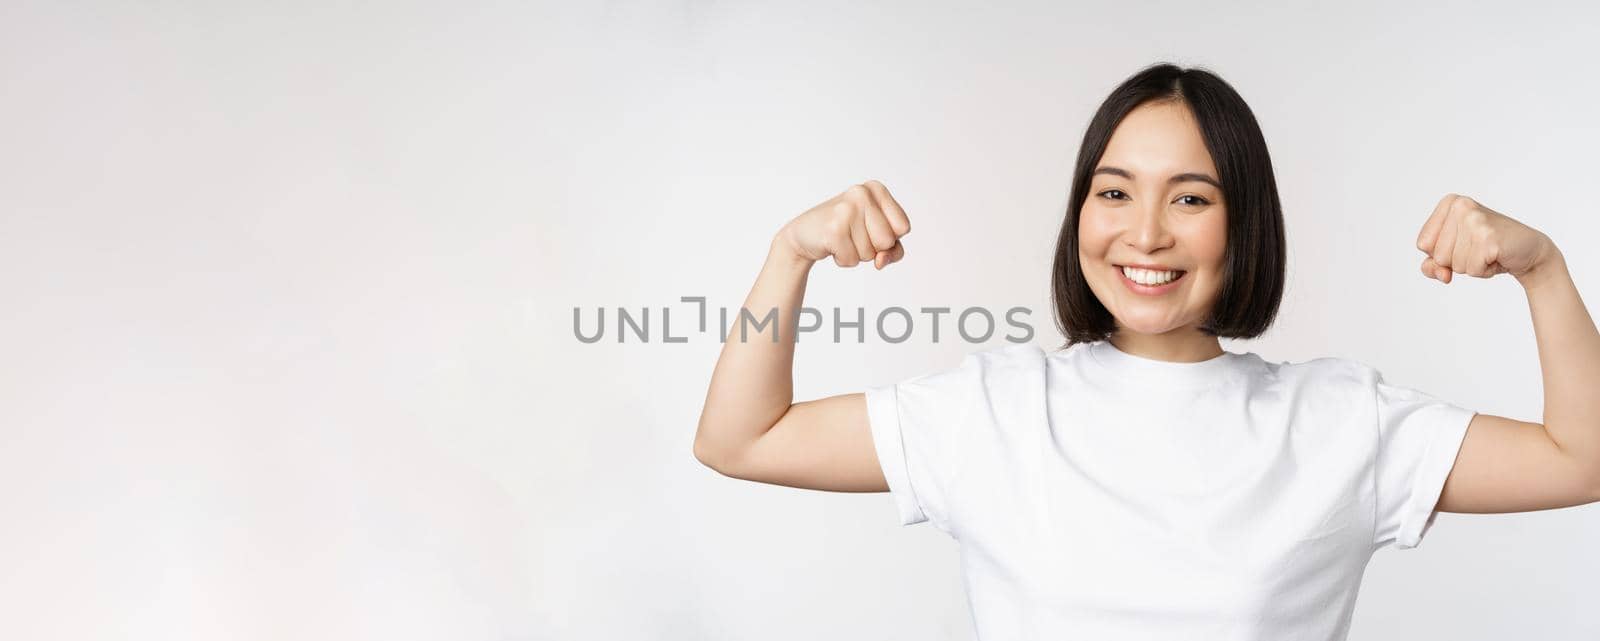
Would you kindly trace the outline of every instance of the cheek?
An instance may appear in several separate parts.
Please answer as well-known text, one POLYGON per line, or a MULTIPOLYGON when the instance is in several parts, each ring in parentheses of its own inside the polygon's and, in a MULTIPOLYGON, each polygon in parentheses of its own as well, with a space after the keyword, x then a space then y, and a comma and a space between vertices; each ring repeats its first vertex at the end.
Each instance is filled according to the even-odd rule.
POLYGON ((1213 301, 1219 295, 1226 268, 1225 261, 1227 242, 1226 220, 1219 218, 1220 222, 1213 225, 1208 225, 1196 239, 1195 247, 1198 260, 1211 267, 1210 273, 1196 294, 1213 301))
POLYGON ((1114 236, 1114 231, 1110 226, 1110 222, 1107 216, 1099 209, 1086 204, 1080 213, 1079 220, 1079 239, 1080 251, 1087 256, 1102 256, 1110 238, 1114 236))
POLYGON ((1197 229, 1193 245, 1200 259, 1220 268, 1226 252, 1227 236, 1227 220, 1225 214, 1208 219, 1205 225, 1197 229))

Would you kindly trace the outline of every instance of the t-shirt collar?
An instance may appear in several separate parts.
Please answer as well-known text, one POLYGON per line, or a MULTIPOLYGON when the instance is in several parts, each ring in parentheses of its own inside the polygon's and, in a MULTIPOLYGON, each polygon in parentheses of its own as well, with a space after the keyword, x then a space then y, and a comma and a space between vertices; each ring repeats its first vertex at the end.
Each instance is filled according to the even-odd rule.
POLYGON ((1222 354, 1207 360, 1198 362, 1173 362, 1138 356, 1121 351, 1107 340, 1090 343, 1087 348, 1092 360, 1107 373, 1131 383, 1145 383, 1169 388, 1176 387, 1201 387, 1220 382, 1226 373, 1237 368, 1243 355, 1226 351, 1222 354))

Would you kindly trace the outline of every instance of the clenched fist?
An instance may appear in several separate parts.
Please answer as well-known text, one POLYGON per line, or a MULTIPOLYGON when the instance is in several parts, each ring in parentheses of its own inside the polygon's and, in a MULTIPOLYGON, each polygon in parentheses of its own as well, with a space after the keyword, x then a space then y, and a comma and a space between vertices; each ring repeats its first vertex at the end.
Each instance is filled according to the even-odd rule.
POLYGON ((906 214, 884 185, 874 179, 853 186, 842 193, 810 209, 785 224, 778 234, 798 257, 815 262, 831 255, 839 267, 852 267, 871 260, 877 270, 898 261, 904 256, 904 248, 899 239, 910 231, 910 223, 906 214))
POLYGON ((1537 268, 1554 253, 1554 245, 1545 234, 1463 196, 1448 193, 1438 204, 1419 233, 1416 247, 1426 255, 1420 267, 1424 275, 1447 283, 1451 282, 1453 273, 1464 273, 1477 277, 1488 278, 1501 273, 1509 273, 1518 279, 1537 268))

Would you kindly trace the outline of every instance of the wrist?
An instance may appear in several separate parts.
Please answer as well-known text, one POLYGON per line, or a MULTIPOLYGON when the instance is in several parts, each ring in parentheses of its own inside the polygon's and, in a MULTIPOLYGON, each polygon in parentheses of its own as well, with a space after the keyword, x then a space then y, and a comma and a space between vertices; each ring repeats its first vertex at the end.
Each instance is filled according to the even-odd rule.
POLYGON ((1564 255, 1552 244, 1547 246, 1546 257, 1539 261, 1534 267, 1523 273, 1516 276, 1517 281, 1526 289, 1536 289, 1552 281, 1558 280, 1566 270, 1564 255))
POLYGON ((769 247, 768 263, 779 267, 793 270, 808 271, 815 261, 804 256, 800 253, 788 235, 788 228, 786 224, 773 238, 769 247))

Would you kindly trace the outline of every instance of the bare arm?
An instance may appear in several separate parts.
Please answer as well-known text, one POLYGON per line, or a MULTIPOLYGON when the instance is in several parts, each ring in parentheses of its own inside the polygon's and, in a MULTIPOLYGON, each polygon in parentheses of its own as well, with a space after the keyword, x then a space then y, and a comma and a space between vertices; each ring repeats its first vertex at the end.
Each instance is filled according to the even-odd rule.
POLYGON ((1576 495, 1585 502, 1600 500, 1600 399, 1593 391, 1600 382, 1600 334, 1582 300, 1561 253, 1551 245, 1551 260, 1523 279, 1534 327, 1542 375, 1545 426, 1558 448, 1585 473, 1587 484, 1575 489, 1587 488, 1590 493, 1576 495))
POLYGON ((729 477, 805 488, 846 491, 887 491, 872 443, 863 395, 857 392, 794 404, 792 377, 795 326, 810 269, 815 262, 831 255, 841 267, 851 267, 870 260, 880 269, 905 255, 898 238, 910 231, 907 216, 880 182, 867 181, 805 212, 784 226, 770 243, 768 256, 740 312, 745 322, 733 321, 714 370, 693 445, 696 459, 729 477))
POLYGON ((1485 278, 1510 272, 1525 289, 1533 322, 1544 389, 1544 424, 1479 413, 1472 419, 1436 508, 1448 512, 1499 513, 1551 509, 1600 501, 1600 399, 1592 391, 1600 381, 1600 337, 1570 275, 1564 257, 1547 236, 1465 197, 1451 194, 1442 199, 1419 236, 1418 247, 1428 255, 1422 266, 1424 274, 1448 284, 1456 272, 1485 278))

